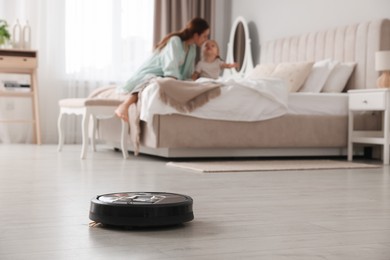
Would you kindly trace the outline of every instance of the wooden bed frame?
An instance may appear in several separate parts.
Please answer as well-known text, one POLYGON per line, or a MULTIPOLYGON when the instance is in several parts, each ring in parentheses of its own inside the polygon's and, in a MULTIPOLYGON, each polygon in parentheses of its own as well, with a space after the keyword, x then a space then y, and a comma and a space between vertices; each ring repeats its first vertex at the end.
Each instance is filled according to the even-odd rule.
MULTIPOLYGON (((286 115, 278 118, 256 122, 234 122, 202 119, 179 115, 155 115, 152 125, 141 124, 142 131, 140 152, 148 154, 171 158, 186 157, 251 157, 274 156, 333 156, 346 155, 347 146, 348 122, 347 116, 302 116, 286 115)), ((280 39, 268 42, 261 47, 261 63, 270 63, 308 61, 316 61, 328 58, 357 64, 345 90, 352 89, 376 88, 376 80, 379 75, 375 70, 374 62, 375 52, 381 50, 390 50, 390 19, 381 19, 373 21, 335 28, 328 30, 280 39)), ((116 148, 120 148, 121 123, 116 120, 101 120, 98 126, 99 140, 116 148)))

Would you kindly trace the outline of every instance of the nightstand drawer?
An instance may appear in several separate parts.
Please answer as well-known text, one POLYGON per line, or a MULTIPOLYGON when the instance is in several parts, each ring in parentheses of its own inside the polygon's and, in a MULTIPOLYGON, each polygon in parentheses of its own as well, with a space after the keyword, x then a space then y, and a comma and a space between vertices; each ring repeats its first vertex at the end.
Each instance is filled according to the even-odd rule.
POLYGON ((350 93, 349 98, 349 109, 352 110, 385 110, 386 106, 386 96, 384 92, 376 92, 378 93, 372 92, 374 93, 350 93))
POLYGON ((15 68, 24 69, 33 69, 37 67, 37 59, 33 57, 16 57, 4 56, 0 56, 0 68, 3 69, 15 68))

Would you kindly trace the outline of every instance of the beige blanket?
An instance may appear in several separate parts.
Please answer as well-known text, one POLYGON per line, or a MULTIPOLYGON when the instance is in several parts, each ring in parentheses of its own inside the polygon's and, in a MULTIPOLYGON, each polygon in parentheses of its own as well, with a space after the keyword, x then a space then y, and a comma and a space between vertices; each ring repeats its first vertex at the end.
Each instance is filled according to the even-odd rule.
POLYGON ((160 97, 163 102, 173 107, 180 112, 190 112, 206 103, 211 99, 216 97, 220 95, 221 91, 220 87, 221 85, 220 83, 210 82, 199 83, 195 82, 185 81, 176 80, 171 78, 159 78, 154 81, 158 84, 159 88, 160 97))

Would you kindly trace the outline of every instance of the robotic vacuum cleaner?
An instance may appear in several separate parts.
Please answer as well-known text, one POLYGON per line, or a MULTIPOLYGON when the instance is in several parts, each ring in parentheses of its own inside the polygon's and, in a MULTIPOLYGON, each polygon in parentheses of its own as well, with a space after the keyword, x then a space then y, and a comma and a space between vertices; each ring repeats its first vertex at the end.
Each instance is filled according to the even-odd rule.
POLYGON ((121 193, 115 193, 99 195, 91 200, 89 218, 93 221, 104 225, 123 226, 135 227, 164 226, 175 225, 190 221, 194 218, 192 207, 193 201, 191 197, 179 194, 162 192, 125 192, 121 193))

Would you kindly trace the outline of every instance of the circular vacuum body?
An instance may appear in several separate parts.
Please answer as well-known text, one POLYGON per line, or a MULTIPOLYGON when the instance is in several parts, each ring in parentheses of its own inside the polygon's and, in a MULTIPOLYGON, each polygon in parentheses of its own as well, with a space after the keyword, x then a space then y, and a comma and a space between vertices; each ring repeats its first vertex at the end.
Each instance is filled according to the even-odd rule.
POLYGON ((99 195, 91 200, 89 218, 95 222, 108 225, 136 227, 159 226, 166 226, 179 224, 193 220, 194 217, 192 208, 193 202, 192 198, 188 196, 179 194, 162 192, 125 192, 123 193, 115 193, 99 195))

